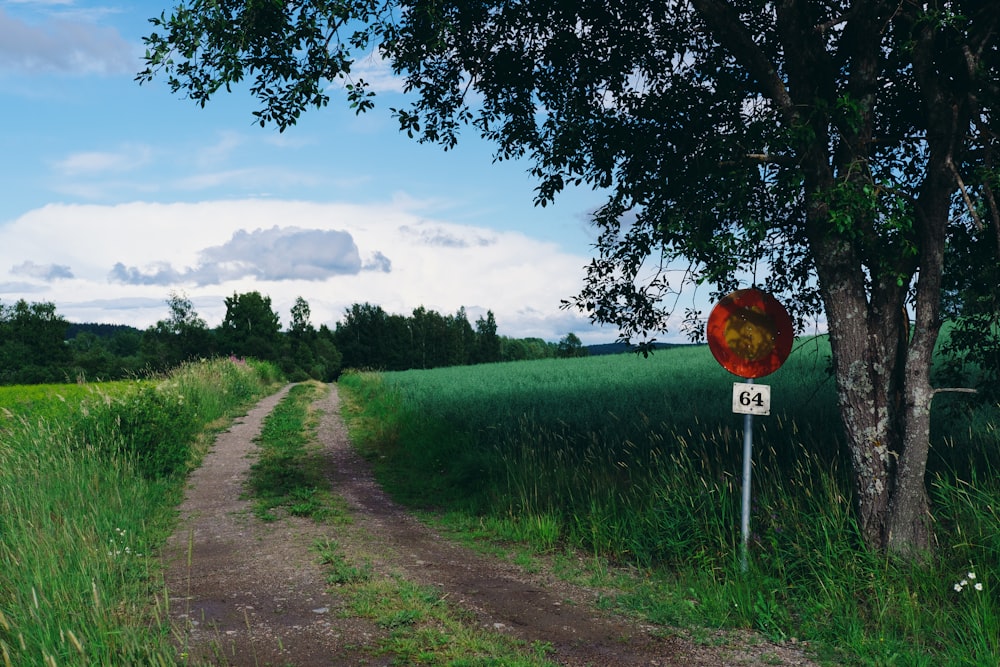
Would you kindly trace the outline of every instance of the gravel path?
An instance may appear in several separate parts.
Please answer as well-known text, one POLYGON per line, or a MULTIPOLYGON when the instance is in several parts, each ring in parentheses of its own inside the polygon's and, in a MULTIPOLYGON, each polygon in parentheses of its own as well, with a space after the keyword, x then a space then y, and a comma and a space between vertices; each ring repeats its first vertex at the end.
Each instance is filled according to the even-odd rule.
POLYGON ((511 564, 487 557, 446 541, 387 498, 374 481, 366 463, 351 449, 342 420, 336 385, 313 406, 322 413, 317 435, 328 463, 327 474, 334 492, 348 500, 353 521, 347 526, 318 525, 310 520, 291 517, 265 524, 254 517, 243 489, 262 421, 287 392, 288 387, 267 398, 219 437, 200 468, 192 474, 178 525, 165 550, 166 581, 177 640, 190 659, 219 665, 303 667, 395 664, 392 656, 378 655, 370 649, 386 631, 346 613, 342 599, 325 584, 312 544, 334 538, 343 552, 368 559, 377 575, 393 574, 437 589, 453 604, 463 607, 485 628, 553 646, 550 658, 559 665, 612 667, 620 665, 699 666, 812 665, 794 645, 773 645, 751 637, 719 647, 699 646, 634 623, 600 613, 592 606, 596 592, 566 584, 546 572, 529 574, 511 564))

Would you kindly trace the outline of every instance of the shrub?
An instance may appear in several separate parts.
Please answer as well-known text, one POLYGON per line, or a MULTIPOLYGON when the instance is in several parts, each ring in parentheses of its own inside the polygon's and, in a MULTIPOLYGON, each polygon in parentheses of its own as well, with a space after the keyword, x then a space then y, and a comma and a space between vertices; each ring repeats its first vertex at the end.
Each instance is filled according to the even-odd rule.
POLYGON ((107 458, 128 458, 140 474, 149 479, 167 477, 186 472, 196 435, 209 423, 261 395, 265 388, 280 380, 280 373, 272 364, 247 362, 232 358, 181 365, 166 380, 137 382, 115 395, 99 394, 83 403, 69 429, 70 439, 79 447, 95 451, 107 458))

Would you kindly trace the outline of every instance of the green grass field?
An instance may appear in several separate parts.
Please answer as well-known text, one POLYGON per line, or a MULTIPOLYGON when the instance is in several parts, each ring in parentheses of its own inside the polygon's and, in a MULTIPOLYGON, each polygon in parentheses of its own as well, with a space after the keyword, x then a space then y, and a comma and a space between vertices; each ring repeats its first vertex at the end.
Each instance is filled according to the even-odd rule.
POLYGON ((939 543, 934 559, 920 564, 893 559, 863 549, 857 533, 826 341, 813 337, 800 342, 786 365, 762 382, 772 386, 772 415, 755 418, 753 495, 749 571, 740 568, 740 497, 743 419, 730 411, 734 377, 719 367, 705 347, 684 347, 658 352, 648 359, 629 355, 346 376, 340 384, 352 398, 348 414, 355 440, 376 466, 381 480, 399 500, 447 518, 454 525, 555 553, 568 549, 591 553, 594 561, 631 567, 639 575, 606 603, 664 624, 754 628, 774 638, 808 640, 824 658, 850 665, 1000 665, 1000 518, 1000 482, 994 474, 1000 449, 1000 407, 970 408, 968 397, 941 395, 935 406, 935 435, 929 473, 939 543))

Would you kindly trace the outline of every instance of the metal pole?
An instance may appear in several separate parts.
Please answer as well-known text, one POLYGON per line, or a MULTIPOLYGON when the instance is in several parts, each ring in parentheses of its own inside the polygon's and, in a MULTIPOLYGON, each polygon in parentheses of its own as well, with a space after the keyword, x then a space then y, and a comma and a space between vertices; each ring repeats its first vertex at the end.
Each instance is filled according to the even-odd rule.
MULTIPOLYGON (((753 414, 744 414, 743 476, 742 497, 741 534, 742 540, 741 565, 742 572, 746 572, 748 565, 748 548, 751 493, 752 453, 753 421, 753 414)), ((747 384, 752 384, 753 379, 745 379, 747 384)))

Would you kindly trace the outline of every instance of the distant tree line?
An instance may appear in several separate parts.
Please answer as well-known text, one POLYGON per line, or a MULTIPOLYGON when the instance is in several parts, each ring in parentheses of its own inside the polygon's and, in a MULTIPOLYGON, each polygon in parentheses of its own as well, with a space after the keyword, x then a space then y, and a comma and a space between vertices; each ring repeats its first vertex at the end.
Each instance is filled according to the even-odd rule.
POLYGON ((210 329, 184 294, 172 293, 167 300, 168 316, 144 331, 130 326, 93 323, 71 323, 59 316, 53 303, 30 303, 22 299, 11 305, 0 304, 0 384, 23 384, 125 378, 166 370, 193 359, 226 356, 249 357, 276 362, 291 380, 315 379, 332 382, 345 368, 399 370, 584 355, 588 352, 575 334, 569 334, 556 344, 537 338, 516 339, 499 335, 492 310, 471 324, 464 308, 449 316, 419 306, 410 316, 391 314, 370 303, 352 305, 335 328, 312 325, 309 304, 300 296, 291 309, 289 327, 282 331, 279 315, 273 310, 270 298, 255 291, 226 297, 226 314, 220 326, 210 329))
POLYGON ((366 303, 352 305, 336 328, 335 341, 343 356, 343 366, 351 368, 389 370, 424 369, 437 367, 584 355, 586 351, 578 337, 570 332, 558 345, 538 338, 514 338, 498 335, 495 317, 491 310, 471 324, 463 307, 452 315, 445 315, 419 307, 409 316, 388 313, 379 306, 366 303))

